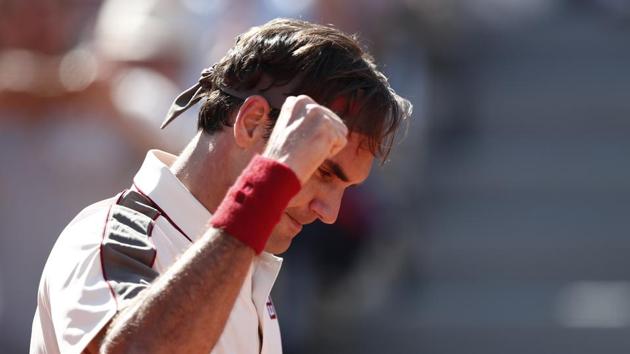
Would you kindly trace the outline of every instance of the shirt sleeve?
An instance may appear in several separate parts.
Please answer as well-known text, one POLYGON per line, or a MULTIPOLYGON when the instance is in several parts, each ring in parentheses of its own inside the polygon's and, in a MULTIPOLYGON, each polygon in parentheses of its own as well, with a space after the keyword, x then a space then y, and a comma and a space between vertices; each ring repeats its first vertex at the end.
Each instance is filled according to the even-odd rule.
MULTIPOLYGON (((45 289, 47 309, 50 313, 50 325, 60 353, 81 353, 91 341, 114 316, 119 311, 123 309, 159 275, 152 267, 157 253, 150 236, 156 215, 149 215, 122 205, 120 199, 116 204, 112 204, 105 212, 95 213, 71 224, 61 235, 48 260, 40 288, 40 298, 42 294, 42 285, 45 289)), ((47 326, 41 325, 45 332, 47 326)), ((45 309, 37 307, 40 312, 45 309)))

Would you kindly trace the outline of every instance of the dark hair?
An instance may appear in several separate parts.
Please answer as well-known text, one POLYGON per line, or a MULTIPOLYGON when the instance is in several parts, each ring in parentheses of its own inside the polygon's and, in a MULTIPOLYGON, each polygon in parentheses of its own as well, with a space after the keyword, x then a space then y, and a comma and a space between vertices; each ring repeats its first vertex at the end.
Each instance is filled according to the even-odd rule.
MULTIPOLYGON (((212 69, 204 85, 208 90, 207 98, 199 112, 198 128, 210 134, 230 125, 231 116, 239 108, 243 101, 220 90, 219 86, 238 91, 250 91, 260 86, 262 80, 272 79, 268 86, 292 85, 291 95, 306 94, 322 105, 330 107, 344 120, 350 131, 367 135, 367 148, 376 156, 386 159, 391 149, 397 129, 410 116, 412 108, 410 103, 396 94, 390 87, 386 77, 378 70, 372 57, 360 46, 356 35, 348 35, 333 27, 291 19, 276 19, 258 27, 254 27, 238 37, 234 46, 212 69), (300 81, 293 85, 292 81, 296 78, 300 81)), ((278 113, 275 109, 270 115, 275 121, 278 113)))

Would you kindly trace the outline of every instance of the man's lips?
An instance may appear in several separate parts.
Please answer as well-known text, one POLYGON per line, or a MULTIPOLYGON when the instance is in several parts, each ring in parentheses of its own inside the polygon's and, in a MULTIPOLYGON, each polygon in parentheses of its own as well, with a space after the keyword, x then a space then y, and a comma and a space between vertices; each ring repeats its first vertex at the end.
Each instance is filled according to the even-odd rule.
POLYGON ((285 214, 291 222, 294 227, 295 228, 296 228, 298 232, 301 231, 303 224, 298 221, 292 217, 287 213, 285 213, 285 214))

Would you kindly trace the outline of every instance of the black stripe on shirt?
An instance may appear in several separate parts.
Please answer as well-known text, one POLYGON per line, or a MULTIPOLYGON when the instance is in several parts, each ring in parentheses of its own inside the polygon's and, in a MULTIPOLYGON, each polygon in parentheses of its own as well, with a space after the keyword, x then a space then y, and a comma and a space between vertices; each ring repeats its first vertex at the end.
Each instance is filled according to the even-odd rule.
POLYGON ((159 211, 151 205, 152 203, 135 191, 127 191, 112 208, 106 226, 101 248, 101 258, 104 277, 111 287, 115 294, 119 310, 127 305, 128 301, 132 299, 148 286, 159 274, 152 268, 157 253, 155 247, 150 239, 154 221, 159 215, 159 211))

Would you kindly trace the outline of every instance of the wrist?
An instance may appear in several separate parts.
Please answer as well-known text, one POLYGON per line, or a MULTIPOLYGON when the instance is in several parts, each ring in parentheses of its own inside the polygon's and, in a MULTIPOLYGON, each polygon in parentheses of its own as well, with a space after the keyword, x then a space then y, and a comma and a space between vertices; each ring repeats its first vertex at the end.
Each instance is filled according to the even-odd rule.
POLYGON ((295 172, 288 166, 274 159, 256 155, 242 173, 234 184, 228 191, 223 200, 210 220, 211 225, 216 228, 222 229, 232 236, 238 239, 258 253, 262 252, 273 229, 280 219, 289 202, 299 191, 301 187, 301 183, 295 172))

